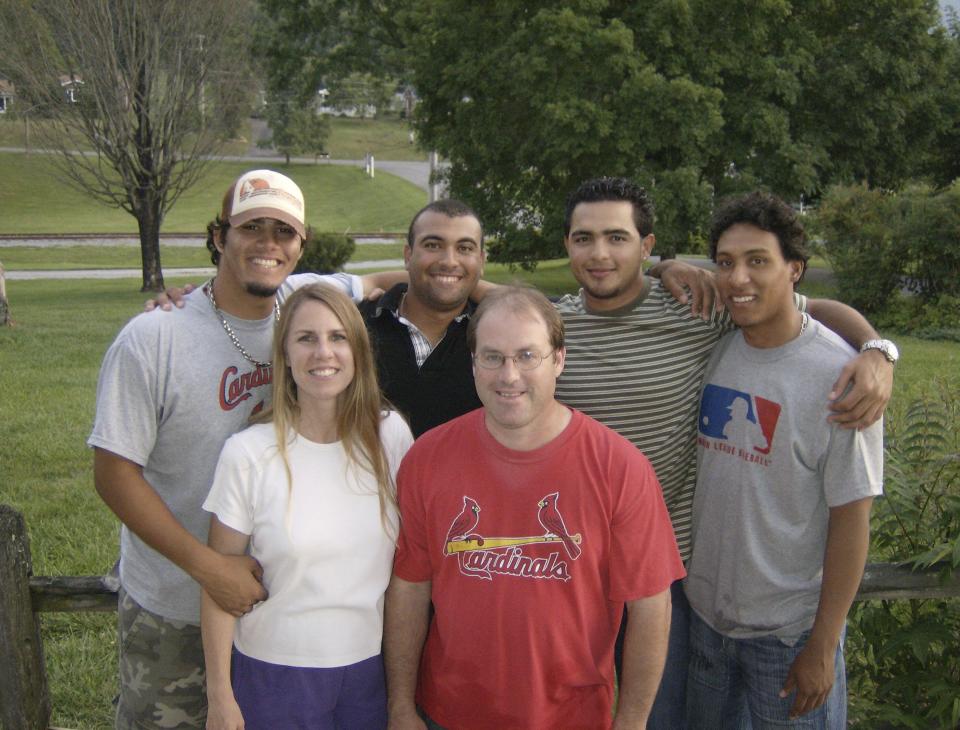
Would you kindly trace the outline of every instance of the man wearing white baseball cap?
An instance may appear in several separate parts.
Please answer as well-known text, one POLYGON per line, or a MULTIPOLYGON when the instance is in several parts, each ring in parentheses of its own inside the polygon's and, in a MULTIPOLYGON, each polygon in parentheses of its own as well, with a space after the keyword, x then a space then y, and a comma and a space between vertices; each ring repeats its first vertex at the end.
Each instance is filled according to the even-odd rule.
MULTIPOLYGON (((251 557, 222 555, 206 546, 209 517, 202 508, 223 443, 271 400, 271 345, 279 298, 299 282, 284 283, 300 258, 307 235, 303 193, 291 179, 271 170, 255 170, 241 175, 225 193, 219 215, 209 224, 207 245, 218 271, 213 279, 185 297, 185 306, 171 313, 153 312, 138 315, 123 328, 104 358, 98 386, 95 425, 87 443, 94 448, 94 475, 97 492, 122 522, 120 558, 119 633, 121 687, 115 726, 119 728, 204 727, 206 707, 202 650, 199 627, 200 585, 225 609, 238 617, 266 598, 257 564, 251 557)), ((357 299, 362 295, 360 278, 341 274, 323 278, 357 299)))

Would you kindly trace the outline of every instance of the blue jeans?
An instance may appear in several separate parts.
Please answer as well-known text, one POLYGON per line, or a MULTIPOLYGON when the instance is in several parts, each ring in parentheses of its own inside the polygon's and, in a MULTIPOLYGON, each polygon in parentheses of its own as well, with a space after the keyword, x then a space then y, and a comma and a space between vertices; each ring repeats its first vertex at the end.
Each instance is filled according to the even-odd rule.
MULTIPOLYGON (((671 599, 672 603, 668 653, 660 685, 647 724, 648 730, 683 730, 687 727, 686 720, 686 694, 689 654, 689 624, 691 611, 683 587, 682 580, 677 580, 671 586, 671 599)), ((622 670, 622 649, 627 616, 625 612, 615 649, 615 661, 618 678, 622 670)))
POLYGON ((691 611, 689 676, 687 687, 687 719, 691 728, 727 729, 750 728, 757 730, 786 727, 815 728, 827 730, 841 730, 846 727, 846 691, 845 668, 842 649, 843 637, 838 645, 834 666, 835 674, 833 687, 824 704, 795 720, 789 720, 788 715, 795 698, 795 692, 780 700, 779 694, 791 665, 804 646, 810 632, 805 632, 792 645, 774 636, 745 639, 732 639, 717 633, 691 611))

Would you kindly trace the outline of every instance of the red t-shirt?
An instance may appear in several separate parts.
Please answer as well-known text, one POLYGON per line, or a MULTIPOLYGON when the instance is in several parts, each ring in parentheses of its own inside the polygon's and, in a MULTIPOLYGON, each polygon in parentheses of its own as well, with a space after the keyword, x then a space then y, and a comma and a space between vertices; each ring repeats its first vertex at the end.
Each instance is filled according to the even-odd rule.
POLYGON ((424 649, 416 701, 438 723, 453 730, 528 728, 601 728, 610 726, 613 697, 613 649, 625 602, 661 593, 685 574, 654 470, 641 452, 617 434, 575 410, 565 431, 544 447, 531 451, 514 451, 498 443, 486 430, 482 408, 428 432, 410 449, 398 473, 398 495, 402 522, 394 569, 396 576, 411 582, 431 581, 435 612, 424 649))

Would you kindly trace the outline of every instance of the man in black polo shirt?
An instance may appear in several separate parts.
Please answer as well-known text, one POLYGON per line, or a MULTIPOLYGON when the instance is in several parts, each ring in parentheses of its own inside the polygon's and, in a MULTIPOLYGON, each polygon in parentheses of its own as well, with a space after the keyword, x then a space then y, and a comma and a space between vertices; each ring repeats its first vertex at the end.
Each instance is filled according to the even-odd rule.
POLYGON ((475 306, 470 298, 482 274, 485 255, 482 228, 477 216, 467 205, 455 200, 439 200, 417 212, 410 225, 403 255, 410 284, 397 284, 376 301, 364 301, 359 306, 374 345, 380 384, 385 396, 408 420, 414 436, 481 406, 473 384, 470 353, 466 343, 467 324, 475 306))

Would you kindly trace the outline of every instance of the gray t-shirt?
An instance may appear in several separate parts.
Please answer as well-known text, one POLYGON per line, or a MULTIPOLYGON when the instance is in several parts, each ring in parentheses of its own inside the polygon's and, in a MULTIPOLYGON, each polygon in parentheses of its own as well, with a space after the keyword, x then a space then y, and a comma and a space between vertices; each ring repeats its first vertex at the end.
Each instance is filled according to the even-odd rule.
MULTIPOLYGON (((259 368, 244 358, 230 340, 202 290, 187 295, 184 308, 168 312, 155 311, 137 316, 123 328, 105 355, 98 383, 95 423, 87 445, 107 450, 144 467, 143 476, 185 528, 201 541, 206 542, 210 516, 200 508, 211 486, 217 461, 225 440, 245 426, 250 416, 270 403, 272 368, 259 368)), ((199 586, 184 572, 123 526, 121 530, 120 579, 125 589, 138 604, 166 618, 193 623, 199 623, 199 586)), ((223 314, 242 345, 257 361, 270 361, 275 317, 250 322, 223 314)), ((280 291, 281 298, 297 285, 323 280, 358 298, 359 280, 346 274, 323 278, 309 274, 296 277, 280 291)))
POLYGON ((777 348, 760 349, 749 346, 740 332, 731 333, 719 344, 707 368, 698 424, 698 475, 693 514, 693 555, 689 564, 686 591, 692 607, 703 620, 720 633, 737 639, 775 634, 789 640, 812 626, 818 605, 830 508, 882 493, 882 421, 862 431, 843 429, 827 422, 828 404, 825 398, 842 367, 855 352, 830 330, 811 319, 803 335, 777 348))

